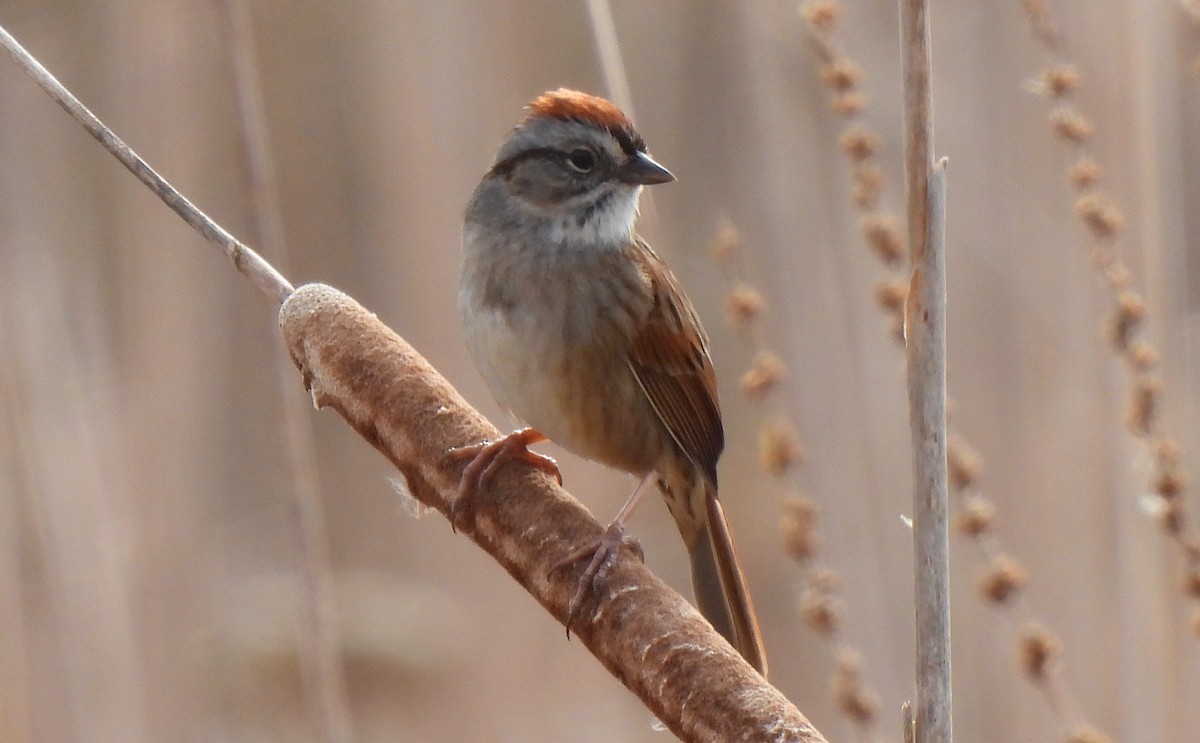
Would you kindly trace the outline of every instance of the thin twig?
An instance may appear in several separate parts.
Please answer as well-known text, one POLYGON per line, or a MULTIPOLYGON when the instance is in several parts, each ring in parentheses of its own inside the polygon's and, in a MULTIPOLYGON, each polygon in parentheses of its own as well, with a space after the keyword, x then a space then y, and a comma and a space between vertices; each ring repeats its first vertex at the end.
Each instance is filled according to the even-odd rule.
POLYGON ((627 116, 636 121, 631 90, 620 49, 611 7, 608 0, 588 0, 587 6, 603 74, 608 90, 608 95, 627 116))
POLYGON ((18 63, 52 99, 87 130, 107 150, 187 223, 207 239, 221 248, 239 271, 248 277, 259 290, 281 304, 293 290, 292 285, 272 266, 254 251, 236 239, 226 230, 202 212, 152 168, 89 110, 0 25, 0 42, 18 63))
POLYGON ((926 0, 900 0, 900 15, 905 97, 905 161, 911 276, 905 314, 906 347, 913 448, 917 663, 916 743, 951 743, 951 711, 950 658, 947 440, 946 433, 944 208, 945 188, 945 160, 932 165, 933 139, 931 88, 930 27, 926 0))
MULTIPOLYGON (((624 63, 611 6, 608 0, 588 0, 587 5, 589 17, 605 83, 607 96, 632 120, 637 120, 628 76, 624 63)), ((639 229, 642 237, 653 241, 657 219, 654 191, 648 190, 641 195, 639 229)))
MULTIPOLYGON (((347 691, 329 541, 321 499, 312 417, 294 398, 283 393, 292 389, 294 371, 284 353, 275 353, 275 363, 281 396, 282 434, 299 537, 300 574, 305 612, 301 618, 299 652, 301 674, 309 704, 319 713, 323 739, 329 743, 351 743, 354 735, 347 691)), ((289 262, 278 189, 249 12, 243 0, 223 0, 218 4, 227 26, 245 157, 248 171, 251 211, 259 244, 285 273, 289 262)))

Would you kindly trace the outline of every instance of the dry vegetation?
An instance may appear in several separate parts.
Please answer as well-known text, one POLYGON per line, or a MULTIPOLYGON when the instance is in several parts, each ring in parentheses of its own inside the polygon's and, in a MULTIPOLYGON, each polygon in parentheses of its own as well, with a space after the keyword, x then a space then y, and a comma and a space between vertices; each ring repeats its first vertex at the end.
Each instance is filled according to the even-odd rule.
MULTIPOLYGON (((0 741, 318 740, 352 720, 354 740, 661 740, 644 708, 488 559, 437 518, 415 519, 388 483, 391 467, 330 413, 311 413, 297 377, 281 392, 274 308, 97 147, 6 59, 0 63, 0 618, 0 741), (294 411, 312 423, 316 502, 297 496, 307 491, 294 411)), ((961 740, 1191 741, 1200 725, 1200 582, 1188 472, 1200 471, 1199 232, 1200 79, 1196 76, 1195 2, 934 3, 936 153, 951 158, 948 232, 950 388, 956 400, 950 465, 962 537, 952 545, 956 733, 961 740)), ((896 319, 902 312, 900 197, 900 93, 895 2, 797 3, 612 3, 641 131, 680 183, 658 189, 650 232, 706 318, 721 379, 729 446, 721 468, 726 504, 762 617, 775 682, 831 740, 898 738, 899 703, 911 694, 912 619, 908 421, 896 319), (732 328, 720 320, 730 281, 706 255, 721 215, 738 230, 732 328)), ((459 212, 495 145, 530 96, 559 84, 604 91, 588 13, 583 4, 249 3, 292 281, 323 280, 349 292, 398 331, 503 428, 458 338, 455 296, 459 212)), ((262 171, 248 158, 223 2, 0 0, 0 21, 179 188, 237 235, 265 234, 262 171)), ((684 587, 686 564, 665 509, 648 509, 635 522, 654 572, 684 587)), ((597 514, 609 514, 628 488, 623 478, 564 456, 565 485, 597 514)))

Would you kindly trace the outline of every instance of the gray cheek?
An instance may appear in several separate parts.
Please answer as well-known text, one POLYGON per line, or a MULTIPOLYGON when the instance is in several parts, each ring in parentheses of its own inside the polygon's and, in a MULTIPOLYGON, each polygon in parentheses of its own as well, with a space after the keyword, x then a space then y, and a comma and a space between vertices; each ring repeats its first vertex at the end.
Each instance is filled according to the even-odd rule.
POLYGON ((533 159, 519 165, 509 176, 509 182, 514 192, 531 202, 543 208, 550 207, 582 208, 582 205, 575 203, 583 197, 589 196, 600 182, 596 177, 581 177, 577 174, 567 171, 558 163, 540 159, 533 159))

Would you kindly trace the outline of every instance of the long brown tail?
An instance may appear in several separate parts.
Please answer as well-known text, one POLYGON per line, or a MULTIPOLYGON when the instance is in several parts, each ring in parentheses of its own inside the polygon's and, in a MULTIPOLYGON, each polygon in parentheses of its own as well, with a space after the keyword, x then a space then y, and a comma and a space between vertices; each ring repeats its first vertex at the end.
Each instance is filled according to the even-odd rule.
POLYGON ((767 672, 767 660, 756 616, 737 557, 728 525, 714 490, 708 486, 706 494, 707 525, 690 551, 693 585, 698 608, 714 627, 721 634, 741 653, 748 663, 765 676, 767 672))

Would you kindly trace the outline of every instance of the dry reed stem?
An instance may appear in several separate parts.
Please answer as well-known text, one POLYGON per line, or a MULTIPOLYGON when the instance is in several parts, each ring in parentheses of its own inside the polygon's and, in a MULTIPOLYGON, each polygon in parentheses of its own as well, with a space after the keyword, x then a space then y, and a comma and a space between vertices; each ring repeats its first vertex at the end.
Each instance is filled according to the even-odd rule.
POLYGON ((293 290, 292 286, 273 266, 202 212, 152 168, 89 110, 0 25, 0 42, 15 60, 53 100, 88 131, 97 141, 190 226, 208 240, 222 249, 238 271, 244 275, 264 294, 281 304, 293 290))
MULTIPOLYGON (((446 515, 458 495, 462 465, 446 458, 448 449, 500 435, 416 351, 351 298, 324 285, 307 285, 296 291, 275 268, 194 207, 86 109, 1 27, 0 41, 48 93, 190 225, 225 249, 239 271, 266 293, 280 300, 280 333, 317 407, 333 407, 365 439, 396 464, 414 498, 446 515)), ((605 580, 606 596, 587 600, 572 627, 575 636, 670 729, 684 741, 777 741, 781 743, 821 743, 825 740, 806 718, 739 655, 687 601, 656 578, 639 560, 619 559, 605 580)), ((578 560, 560 568, 566 557, 598 539, 603 527, 544 473, 508 467, 497 473, 493 486, 476 494, 456 525, 488 553, 562 623, 584 567, 578 560)))
POLYGON ((741 278, 738 266, 742 238, 731 224, 721 225, 711 244, 711 253, 723 272, 728 288, 725 304, 727 319, 747 345, 754 360, 740 381, 740 390, 765 413, 759 432, 759 459, 764 472, 783 481, 787 496, 783 502, 780 523, 784 551, 800 566, 804 588, 796 610, 802 620, 824 643, 835 663, 830 688, 834 703, 863 743, 878 742, 879 695, 867 682, 861 654, 845 641, 841 630, 845 623, 846 605, 840 594, 841 576, 820 562, 819 514, 817 505, 802 493, 799 472, 803 459, 803 448, 792 420, 782 415, 767 416, 767 412, 783 407, 778 401, 787 372, 783 361, 765 344, 760 322, 766 310, 766 302, 755 288, 741 278))
MULTIPOLYGON (((848 137, 849 132, 871 132, 865 120, 865 94, 861 93, 862 74, 857 64, 844 52, 840 32, 841 4, 836 0, 806 0, 800 5, 815 55, 822 66, 820 75, 829 89, 832 110, 846 121, 839 142, 850 168, 851 202, 860 216, 860 225, 884 226, 873 232, 861 229, 863 240, 881 262, 886 274, 876 285, 875 303, 886 316, 889 335, 898 346, 903 346, 903 312, 908 292, 907 282, 899 275, 899 258, 904 256, 903 237, 899 236, 896 217, 884 206, 885 177, 877 163, 880 151, 875 136, 871 147, 846 147, 846 142, 864 139, 859 133, 848 137), (856 71, 853 76, 829 73, 830 69, 856 71), (882 250, 880 234, 886 238, 882 250), (844 104, 849 98, 855 105, 844 104)), ((1021 598, 1020 586, 1004 601, 997 601, 986 589, 998 560, 1017 566, 1028 579, 1028 573, 1006 553, 994 527, 997 516, 995 504, 979 489, 984 461, 964 436, 950 431, 947 443, 947 463, 956 530, 977 547, 980 562, 985 566, 980 576, 981 599, 998 609, 1018 636, 1024 627, 1037 624, 1027 604, 1021 598)), ((1059 663, 1048 676, 1035 682, 1050 706, 1059 714, 1064 730, 1087 726, 1066 679, 1063 664, 1059 663)), ((1054 42, 1059 36, 1048 21, 1039 28, 1046 40, 1054 42)), ((1080 177, 1085 180, 1091 175, 1085 168, 1080 177)))
POLYGON ((631 89, 621 52, 611 7, 607 0, 588 0, 587 5, 590 20, 603 74, 608 90, 608 95, 629 118, 636 121, 631 89))
MULTIPOLYGON (((350 743, 353 739, 353 728, 346 682, 329 539, 322 505, 312 417, 293 399, 283 393, 290 388, 294 373, 284 353, 274 354, 280 394, 281 427, 299 544, 303 612, 299 624, 298 652, 302 679, 308 703, 318 713, 322 738, 330 743, 350 743)), ((245 157, 249 181, 250 207, 258 242, 284 274, 288 269, 288 254, 274 164, 249 11, 244 0, 222 0, 218 4, 226 26, 245 157)))
MULTIPOLYGON (((637 121, 634 106, 631 87, 621 51, 615 20, 609 0, 587 0, 587 7, 589 20, 609 98, 632 120, 637 121)), ((641 194, 639 205, 641 217, 638 224, 640 235, 653 243, 656 218, 655 194, 653 190, 647 190, 641 194)))
MULTIPOLYGON (((500 436, 414 349, 348 296, 321 284, 299 287, 280 309, 280 329, 317 407, 331 407, 396 466, 416 500, 446 515, 458 495, 462 465, 444 457, 450 448, 500 436)), ((603 596, 589 595, 571 632, 674 733, 686 741, 825 741, 800 712, 741 658, 682 597, 657 579, 642 563, 626 554, 607 575, 603 596)), ((581 546, 598 540, 603 527, 545 473, 518 465, 501 469, 489 487, 476 493, 456 527, 494 558, 561 623, 585 566, 579 561, 554 569, 581 546)))
POLYGON ((945 160, 933 164, 932 74, 929 8, 926 0, 901 0, 899 7, 905 110, 905 166, 911 277, 905 312, 905 330, 914 480, 913 502, 917 697, 914 712, 916 743, 951 743, 952 735, 949 569, 949 503, 947 466, 946 377, 945 171, 945 160))
MULTIPOLYGON (((1144 500, 1145 511, 1156 520, 1162 532, 1180 550, 1184 573, 1200 569, 1200 535, 1187 508, 1185 489, 1190 478, 1181 465, 1182 452, 1179 442, 1165 430, 1162 413, 1164 406, 1164 385, 1157 367, 1160 354, 1148 338, 1146 305, 1135 287, 1134 276, 1119 258, 1119 239, 1125 222, 1121 210, 1102 188, 1101 169, 1092 154, 1089 142, 1095 125, 1077 107, 1073 98, 1082 77, 1076 66, 1067 60, 1060 33, 1055 44, 1047 43, 1038 29, 1052 22, 1046 2, 1023 5, 1049 61, 1034 88, 1051 102, 1050 128, 1071 152, 1074 162, 1068 168, 1067 181, 1076 195, 1074 210, 1088 237, 1092 265, 1112 297, 1113 309, 1108 321, 1109 348, 1129 371, 1130 388, 1125 420, 1126 430, 1143 445, 1153 465, 1144 500)), ((1193 616, 1200 622, 1200 596, 1184 592, 1193 605, 1193 616)))

